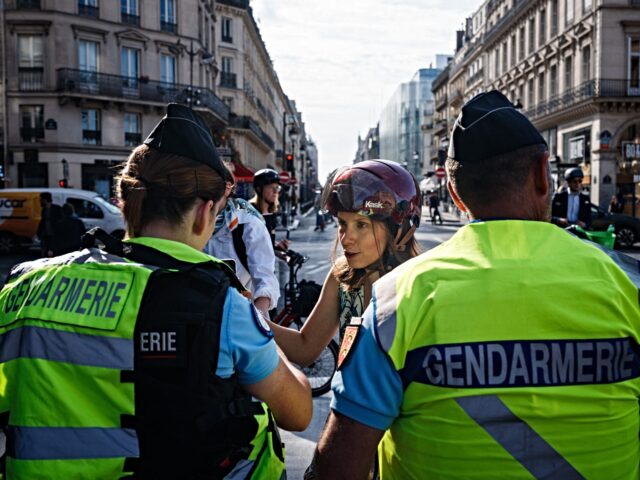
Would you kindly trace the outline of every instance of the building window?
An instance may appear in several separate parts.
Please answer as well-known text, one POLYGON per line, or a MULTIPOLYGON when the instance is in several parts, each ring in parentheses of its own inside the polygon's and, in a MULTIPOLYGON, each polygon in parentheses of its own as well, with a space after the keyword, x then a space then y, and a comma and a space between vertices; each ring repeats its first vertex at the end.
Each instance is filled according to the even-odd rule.
POLYGON ((203 23, 203 18, 204 20, 202 8, 198 5, 198 16, 197 20, 198 24, 198 39, 200 43, 203 43, 202 35, 203 29, 202 25, 203 23))
POLYGON ((565 24, 568 25, 572 23, 574 18, 574 0, 565 0, 565 24))
POLYGON ((121 19, 122 23, 137 26, 140 24, 140 19, 138 11, 138 0, 121 0, 121 19))
POLYGON ((545 77, 544 73, 540 73, 538 77, 538 102, 540 103, 544 101, 545 97, 545 77))
POLYGON ((237 88, 237 80, 235 72, 234 74, 233 61, 233 57, 222 57, 222 68, 220 82, 220 87, 233 88, 237 88))
POLYGON ((142 144, 141 133, 141 119, 140 114, 136 113, 125 113, 124 118, 124 140, 125 146, 133 147, 142 144))
POLYGON ((101 143, 100 118, 99 111, 94 109, 82 110, 82 143, 86 145, 100 145, 101 143))
POLYGON ((524 59, 526 55, 525 48, 525 28, 524 26, 520 28, 519 33, 519 47, 518 58, 520 61, 524 59))
POLYGON ((502 47, 502 67, 501 71, 506 73, 508 70, 508 45, 506 41, 504 41, 502 47))
POLYGON ((138 89, 139 67, 140 52, 138 49, 123 47, 121 50, 121 75, 123 78, 123 87, 126 89, 138 89))
MULTIPOLYGON (((531 18, 529 21, 529 26, 528 53, 531 54, 535 51, 536 46, 535 45, 535 18, 531 18)), ((523 53, 524 53, 524 38, 521 40, 523 53)), ((523 38, 524 36, 524 26, 522 29, 523 38)))
POLYGON ((175 6, 175 0, 160 0, 160 11, 161 31, 176 33, 177 29, 176 27, 175 6))
POLYGON ((582 6, 583 10, 583 13, 587 14, 590 9, 591 11, 592 6, 592 0, 583 0, 582 6))
POLYGON ((555 37, 558 33, 558 0, 552 0, 551 3, 551 35, 550 33, 551 38, 555 37))
POLYGON ((499 48, 496 48, 494 58, 494 64, 495 78, 497 78, 500 74, 500 55, 499 48))
POLYGON ((22 105, 19 107, 20 113, 20 134, 23 142, 32 143, 44 140, 44 107, 41 105, 22 105))
POLYGON ((552 98, 556 96, 558 92, 558 76, 557 67, 558 66, 554 65, 550 67, 550 79, 549 81, 550 85, 549 97, 552 98))
POLYGON ((573 87, 573 60, 571 55, 565 58, 564 66, 565 72, 565 83, 564 87, 566 91, 573 87))
POLYGON ((531 108, 534 107, 535 103, 535 94, 534 81, 535 80, 531 79, 528 82, 528 91, 527 108, 531 108))
POLYGON ((628 59, 629 81, 629 87, 632 89, 640 89, 640 38, 628 38, 628 47, 629 55, 628 59))
POLYGON ((587 46, 582 49, 582 82, 589 81, 591 78, 591 55, 590 46, 587 46))
POLYGON ((81 40, 79 42, 79 59, 78 64, 81 71, 80 76, 81 82, 84 87, 97 86, 97 74, 99 66, 99 44, 96 42, 81 40))
POLYGON ((99 14, 98 0, 78 0, 78 12, 80 15, 92 17, 97 18, 99 14))
POLYGON ((42 89, 43 75, 43 39, 41 35, 21 35, 18 37, 19 61, 18 69, 19 73, 19 87, 21 91, 37 91, 42 89))
POLYGON ((160 71, 160 78, 161 82, 169 84, 176 84, 176 61, 175 57, 171 55, 161 54, 160 57, 161 66, 160 71))
POLYGON ((222 17, 222 21, 221 34, 222 34, 221 38, 222 42, 233 43, 232 28, 232 19, 227 17, 222 17))
POLYGON ((39 9, 41 8, 41 4, 40 0, 17 0, 17 5, 16 5, 18 9, 39 9))
POLYGON ((516 65, 516 36, 514 33, 511 37, 510 46, 511 46, 510 57, 510 67, 512 67, 516 65))

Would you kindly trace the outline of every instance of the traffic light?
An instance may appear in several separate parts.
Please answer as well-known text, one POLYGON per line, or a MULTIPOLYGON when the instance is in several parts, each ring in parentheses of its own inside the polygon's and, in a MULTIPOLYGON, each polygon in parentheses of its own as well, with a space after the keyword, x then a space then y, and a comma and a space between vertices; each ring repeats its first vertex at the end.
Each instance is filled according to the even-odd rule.
POLYGON ((64 178, 59 180, 59 187, 62 188, 68 188, 68 180, 64 178))
POLYGON ((286 170, 290 172, 293 172, 294 165, 293 164, 294 157, 293 154, 289 153, 287 153, 285 157, 286 161, 286 170))

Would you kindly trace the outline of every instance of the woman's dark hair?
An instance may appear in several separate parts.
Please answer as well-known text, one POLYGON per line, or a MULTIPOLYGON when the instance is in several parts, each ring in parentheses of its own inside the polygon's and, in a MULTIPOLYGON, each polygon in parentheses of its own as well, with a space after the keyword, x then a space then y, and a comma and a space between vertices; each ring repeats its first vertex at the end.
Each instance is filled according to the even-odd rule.
MULTIPOLYGON (((394 232, 397 232, 397 227, 389 220, 377 220, 371 219, 372 224, 379 224, 383 226, 387 241, 385 250, 377 262, 365 268, 359 269, 354 269, 349 266, 346 257, 342 256, 338 258, 336 253, 339 239, 336 235, 333 251, 333 263, 332 274, 344 290, 349 291, 356 289, 362 286, 367 276, 374 271, 378 271, 381 276, 385 274, 397 266, 418 255, 421 250, 419 244, 413 235, 402 251, 396 247, 394 239, 394 232)), ((377 237, 375 242, 379 243, 377 237)), ((373 231, 375 236, 375 228, 373 231)))
POLYGON ((127 234, 131 237, 139 236, 144 226, 155 220, 163 220, 173 224, 180 224, 185 214, 195 203, 198 198, 205 200, 220 201, 225 191, 225 181, 218 173, 208 166, 182 156, 160 152, 145 145, 139 145, 131 154, 117 179, 117 193, 127 225, 127 234))

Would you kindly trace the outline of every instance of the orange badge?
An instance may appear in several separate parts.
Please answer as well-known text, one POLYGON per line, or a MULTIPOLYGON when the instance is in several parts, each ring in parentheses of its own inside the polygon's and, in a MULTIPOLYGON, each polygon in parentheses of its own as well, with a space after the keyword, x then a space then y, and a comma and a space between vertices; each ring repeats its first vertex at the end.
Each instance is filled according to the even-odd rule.
POLYGON ((342 365, 347 358, 356 340, 360 325, 348 325, 345 330, 343 339, 340 348, 338 359, 338 369, 340 369, 342 365))

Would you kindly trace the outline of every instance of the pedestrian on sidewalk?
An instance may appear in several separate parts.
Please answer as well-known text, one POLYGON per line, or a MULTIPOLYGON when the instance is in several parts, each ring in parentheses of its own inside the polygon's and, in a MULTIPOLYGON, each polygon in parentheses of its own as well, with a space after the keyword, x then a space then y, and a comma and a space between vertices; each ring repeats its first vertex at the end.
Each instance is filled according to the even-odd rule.
POLYGON ((82 220, 75 215, 75 211, 73 205, 69 203, 64 203, 62 207, 63 218, 56 222, 54 226, 53 251, 56 256, 72 252, 78 250, 82 247, 82 243, 81 238, 87 230, 82 220))
POLYGON ((0 295, 2 316, 0 359, 0 412, 6 437, 6 471, 9 479, 117 479, 286 478, 284 454, 276 426, 301 431, 310 423, 312 404, 308 380, 279 353, 268 326, 241 293, 242 286, 226 264, 201 252, 214 229, 218 209, 224 208, 225 173, 206 123, 188 107, 173 104, 143 144, 133 150, 116 182, 129 237, 124 242, 98 230, 89 238, 99 239, 105 250, 92 247, 60 257, 21 264, 15 268, 0 295))
POLYGON ((428 198, 430 211, 431 223, 435 225, 437 220, 441 226, 443 223, 442 217, 439 211, 440 201, 438 194, 434 191, 431 191, 428 198))
POLYGON ((349 356, 333 379, 332 411, 315 453, 321 478, 342 479, 365 478, 375 448, 379 454, 381 479, 610 478, 637 478, 640 453, 638 400, 640 396, 640 310, 637 303, 640 280, 636 261, 625 262, 550 224, 553 187, 546 142, 529 120, 498 91, 480 94, 466 103, 454 124, 446 166, 450 193, 457 206, 473 220, 458 230, 451 239, 383 276, 374 286, 372 303, 365 313, 349 356))

